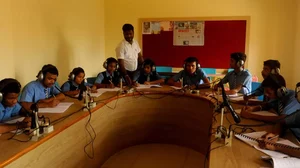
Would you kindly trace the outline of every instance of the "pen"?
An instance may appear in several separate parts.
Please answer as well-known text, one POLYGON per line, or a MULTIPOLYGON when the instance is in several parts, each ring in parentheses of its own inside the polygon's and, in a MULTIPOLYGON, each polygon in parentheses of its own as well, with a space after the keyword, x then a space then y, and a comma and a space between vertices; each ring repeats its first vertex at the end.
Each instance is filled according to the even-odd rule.
POLYGON ((270 141, 280 136, 278 135, 277 135, 273 137, 268 139, 270 141))

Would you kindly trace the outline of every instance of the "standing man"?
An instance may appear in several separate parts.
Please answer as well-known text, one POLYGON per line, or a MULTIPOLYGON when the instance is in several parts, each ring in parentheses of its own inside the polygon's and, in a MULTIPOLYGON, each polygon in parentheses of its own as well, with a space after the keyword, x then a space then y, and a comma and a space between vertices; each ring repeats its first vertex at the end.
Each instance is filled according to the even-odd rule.
POLYGON ((133 39, 134 37, 134 27, 130 24, 124 24, 122 28, 123 32, 124 39, 120 42, 115 51, 116 51, 116 56, 117 56, 120 68, 120 71, 125 80, 128 85, 131 85, 132 83, 133 76, 138 67, 142 65, 143 61, 143 57, 141 53, 141 50, 137 41, 133 39))

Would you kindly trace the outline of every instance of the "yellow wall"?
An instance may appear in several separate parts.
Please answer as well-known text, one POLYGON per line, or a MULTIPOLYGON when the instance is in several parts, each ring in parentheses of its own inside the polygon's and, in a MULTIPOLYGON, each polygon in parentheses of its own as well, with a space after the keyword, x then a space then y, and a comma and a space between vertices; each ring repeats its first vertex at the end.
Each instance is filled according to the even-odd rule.
POLYGON ((111 56, 115 56, 114 50, 116 46, 123 37, 121 28, 124 23, 132 23, 135 27, 135 33, 137 41, 140 37, 141 33, 138 29, 138 18, 155 18, 178 17, 199 17, 222 16, 251 16, 250 34, 249 38, 248 69, 254 74, 258 76, 260 80, 262 79, 260 72, 262 68, 262 62, 267 59, 279 59, 282 64, 282 73, 288 82, 288 87, 294 87, 294 75, 295 45, 296 7, 296 0, 225 0, 184 0, 153 0, 149 1, 133 0, 125 0, 121 1, 115 0, 105 0, 105 41, 106 57, 111 56))
POLYGON ((14 64, 13 50, 12 27, 11 7, 11 3, 10 0, 1 0, 0 3, 0 58, 1 62, 0 71, 0 79, 7 77, 14 77, 15 73, 14 64))
POLYGON ((58 82, 66 81, 69 73, 74 67, 79 66, 83 67, 86 72, 86 76, 95 76, 98 72, 103 70, 101 65, 105 58, 104 31, 104 0, 89 0, 85 1, 75 0, 13 0, 4 0, 5 4, 1 0, 0 11, 0 23, 4 24, 4 31, 0 31, 0 47, 1 60, 10 60, 0 67, 1 73, 1 78, 6 77, 16 77, 23 85, 34 79, 36 75, 43 65, 50 63, 57 66, 60 73, 58 82))

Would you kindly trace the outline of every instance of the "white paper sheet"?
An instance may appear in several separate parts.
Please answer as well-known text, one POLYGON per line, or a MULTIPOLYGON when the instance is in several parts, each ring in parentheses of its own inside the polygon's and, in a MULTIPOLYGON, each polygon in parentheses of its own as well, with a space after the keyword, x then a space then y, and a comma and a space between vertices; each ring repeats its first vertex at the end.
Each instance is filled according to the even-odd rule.
POLYGON ((63 102, 59 103, 56 107, 50 108, 39 108, 39 113, 62 113, 66 111, 73 103, 74 102, 63 102))

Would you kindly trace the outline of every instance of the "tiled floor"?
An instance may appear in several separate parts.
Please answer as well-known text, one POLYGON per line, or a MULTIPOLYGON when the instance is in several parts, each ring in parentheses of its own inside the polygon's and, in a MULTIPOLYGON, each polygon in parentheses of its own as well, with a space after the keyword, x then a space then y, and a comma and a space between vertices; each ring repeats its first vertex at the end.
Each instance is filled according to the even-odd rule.
POLYGON ((102 167, 103 168, 198 168, 204 166, 204 155, 191 149, 179 146, 166 144, 144 144, 146 145, 141 145, 130 147, 119 152, 114 155, 108 159, 102 167))

